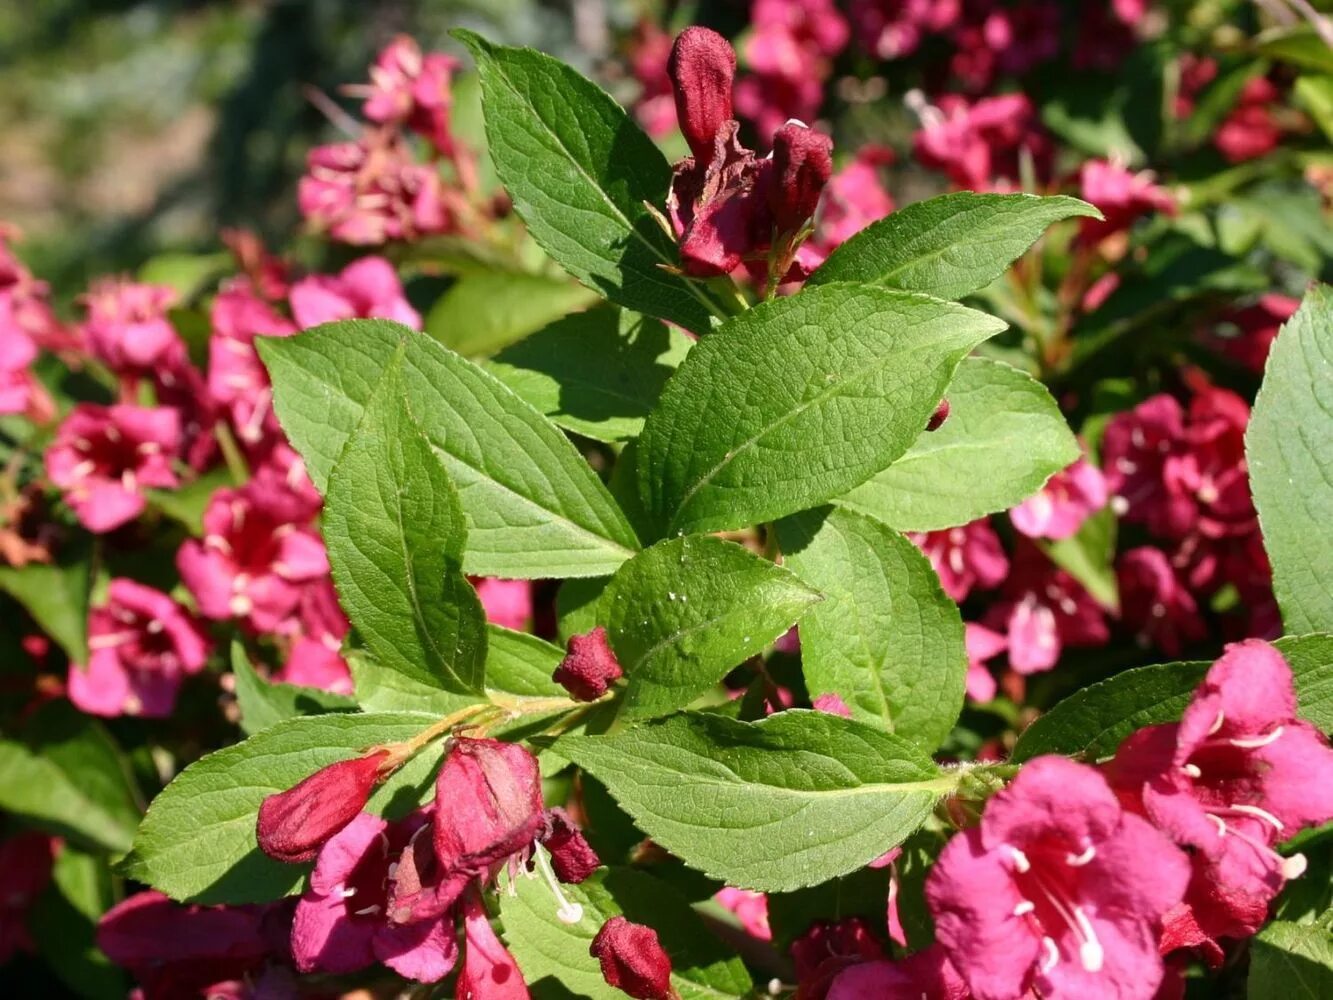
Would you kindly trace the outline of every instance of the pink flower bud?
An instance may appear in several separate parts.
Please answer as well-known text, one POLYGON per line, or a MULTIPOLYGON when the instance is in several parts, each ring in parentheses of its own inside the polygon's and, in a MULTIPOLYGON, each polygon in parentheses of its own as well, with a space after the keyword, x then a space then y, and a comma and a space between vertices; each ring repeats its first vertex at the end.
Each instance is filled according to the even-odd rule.
POLYGON ((494 865, 525 850, 536 838, 543 824, 540 772, 535 757, 523 747, 490 739, 455 738, 437 780, 434 839, 436 853, 444 878, 464 872, 480 876, 494 865))
POLYGON ((671 960, 660 944, 657 933, 649 927, 631 922, 622 916, 614 916, 603 925, 592 942, 589 953, 599 960, 604 978, 608 984, 639 1000, 666 1000, 676 995, 670 984, 671 960))
POLYGON ((326 841, 345 827, 360 813, 379 778, 379 770, 388 751, 379 751, 362 757, 334 763, 319 770, 287 791, 266 797, 260 808, 257 823, 257 839, 262 850, 275 859, 290 863, 312 860, 326 841))
POLYGON ((770 207, 779 233, 797 233, 814 215, 821 195, 832 173, 831 138, 796 122, 788 122, 776 131, 773 142, 774 182, 769 189, 770 207))
POLYGON ((582 701, 593 701, 605 694, 609 686, 623 676, 623 671, 610 647, 605 628, 599 626, 588 633, 571 637, 568 644, 568 652, 552 676, 553 680, 568 690, 575 699, 582 701))
POLYGON ((732 101, 732 86, 736 65, 735 54, 727 40, 712 30, 701 27, 690 27, 677 37, 668 62, 668 72, 672 81, 679 125, 697 162, 706 163, 712 158, 715 137, 723 122, 733 118, 732 101))
POLYGON ((950 404, 947 398, 943 398, 939 403, 929 419, 926 428, 926 432, 932 432, 937 430, 943 425, 950 415, 950 404))
POLYGON ((548 831, 542 839, 543 845, 550 853, 553 870, 560 881, 572 884, 582 883, 601 865, 599 857, 578 828, 569 818, 565 811, 557 808, 549 811, 547 815, 548 831))

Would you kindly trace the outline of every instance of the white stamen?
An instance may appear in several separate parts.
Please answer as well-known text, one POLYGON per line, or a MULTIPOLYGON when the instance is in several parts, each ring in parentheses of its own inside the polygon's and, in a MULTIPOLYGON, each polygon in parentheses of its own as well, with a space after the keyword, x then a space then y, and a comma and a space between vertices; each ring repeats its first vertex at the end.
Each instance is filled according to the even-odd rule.
POLYGON ((1202 770, 1196 765, 1191 763, 1187 763, 1182 766, 1181 770, 1186 774, 1192 778, 1197 779, 1202 777, 1202 770))
POLYGON ((344 899, 354 897, 358 890, 354 887, 347 887, 340 890, 340 894, 344 899))
POLYGON ((1059 962, 1060 955, 1058 947, 1054 939, 1048 936, 1043 936, 1042 941, 1044 955, 1040 966, 1043 973, 1051 971, 1059 962))
POLYGON ((1228 741, 1233 747, 1245 749, 1254 749, 1266 746, 1280 738, 1284 730, 1284 726, 1278 725, 1269 733, 1263 736, 1247 739, 1232 739, 1228 741))
POLYGON ((1015 906, 1012 912, 1014 917, 1021 917, 1033 912, 1035 909, 1035 904, 1029 900, 1023 900, 1015 906))
POLYGON ((1079 855, 1068 854, 1066 857, 1066 863, 1071 866, 1076 867, 1080 867, 1085 865, 1095 858, 1096 854, 1096 850, 1094 846, 1090 844, 1079 855))
POLYGON ((1220 730, 1224 723, 1224 713, 1219 710, 1217 717, 1207 734, 1209 736, 1215 735, 1220 730))
POLYGON ((1011 847, 1010 851, 1015 870, 1020 873, 1025 873, 1029 871, 1031 867, 1030 861, 1023 852, 1019 849, 1011 847))
POLYGON ((583 916, 583 907, 565 896, 560 884, 550 864, 549 854, 541 844, 534 844, 533 858, 536 870, 551 890, 558 904, 556 913, 557 917, 562 923, 569 925, 580 923, 583 916))
POLYGON ((1082 943, 1080 947, 1080 958, 1085 970, 1091 973, 1099 972, 1103 968, 1104 956, 1104 950, 1097 940, 1089 940, 1082 943))
POLYGON ((1229 807, 1233 810, 1253 816, 1273 826, 1276 831, 1280 832, 1284 831, 1284 824, 1273 814, 1259 807, 1246 804, 1236 804, 1229 807))
POLYGON ((354 915, 359 916, 367 916, 377 914, 381 911, 381 907, 378 905, 371 905, 360 910, 354 911, 354 915))
POLYGON ((1306 857, 1302 854, 1296 854, 1282 860, 1280 870, 1283 877, 1289 880, 1299 878, 1305 871, 1307 867, 1307 862, 1306 857))

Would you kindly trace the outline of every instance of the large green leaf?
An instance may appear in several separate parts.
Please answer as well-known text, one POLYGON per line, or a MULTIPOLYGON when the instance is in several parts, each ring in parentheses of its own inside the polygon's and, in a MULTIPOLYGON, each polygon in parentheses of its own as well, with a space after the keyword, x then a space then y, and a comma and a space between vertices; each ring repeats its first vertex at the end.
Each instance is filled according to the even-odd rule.
MULTIPOLYGON (((288 719, 240 743, 205 756, 182 771, 152 803, 135 837, 133 849, 120 865, 123 874, 162 891, 174 899, 213 904, 265 902, 295 890, 310 866, 281 864, 262 853, 256 842, 256 817, 263 798, 289 788, 328 764, 353 757, 374 746, 409 740, 438 720, 432 714, 406 713, 334 714, 288 719)), ((382 784, 372 796, 366 808, 373 813, 402 816, 431 795, 431 776, 440 754, 428 747, 382 784)))
POLYGON ((691 348, 691 338, 657 320, 609 309, 597 309, 564 318, 501 353, 487 367, 489 371, 558 425, 570 431, 601 441, 620 442, 638 436, 666 381, 691 348))
MULTIPOLYGON (((1036 720, 1020 735, 1011 756, 1018 763, 1044 753, 1080 754, 1095 759, 1111 756, 1126 736, 1144 726, 1177 721, 1211 664, 1199 661, 1155 665, 1133 669, 1077 691, 1036 720)), ((1278 639, 1275 644, 1292 667, 1300 714, 1325 732, 1333 731, 1333 635, 1316 634, 1278 639)))
POLYGON ((27 720, 20 733, 0 740, 0 810, 22 817, 33 825, 96 847, 117 852, 128 849, 141 815, 140 796, 120 749, 101 724, 81 714, 65 701, 49 704, 27 720))
POLYGON ((857 718, 894 732, 933 752, 951 731, 962 707, 967 669, 963 624, 957 607, 944 593, 929 561, 909 540, 879 522, 847 510, 824 508, 785 519, 778 526, 785 566, 824 595, 824 600, 805 613, 800 626, 803 671, 810 694, 837 693, 857 718))
POLYGON ((413 680, 460 694, 481 691, 485 656, 485 614, 477 594, 460 569, 467 531, 459 497, 440 459, 427 442, 407 408, 398 361, 389 366, 329 479, 322 531, 342 606, 381 669, 391 669, 413 680))
POLYGON ((231 663, 241 727, 248 735, 261 731, 285 719, 301 716, 356 710, 356 703, 352 698, 323 690, 284 683, 266 681, 256 672, 241 642, 234 639, 231 650, 231 663))
POLYGON ((597 777, 650 837, 691 866, 733 885, 767 891, 786 891, 816 884, 860 868, 910 835, 956 783, 910 742, 867 725, 826 713, 799 710, 782 712, 757 723, 739 722, 716 715, 686 713, 607 737, 564 737, 555 749, 597 777))
POLYGON ((507 942, 537 1000, 554 1000, 573 996, 595 1000, 622 1000, 626 994, 604 982, 597 959, 590 954, 590 945, 600 927, 616 914, 652 927, 672 962, 672 984, 681 1000, 717 1000, 751 995, 753 984, 740 959, 706 929, 698 916, 673 886, 647 873, 621 867, 600 871, 581 884, 560 887, 568 899, 582 907, 582 918, 574 924, 563 924, 557 916, 557 905, 550 888, 536 877, 516 878, 514 894, 501 893, 501 917, 507 942))
POLYGON ((1333 995, 1333 932, 1327 919, 1310 924, 1300 924, 1276 920, 1262 930, 1253 941, 1246 1000, 1324 1000, 1333 995))
POLYGON ((1333 466, 1333 287, 1317 286, 1308 292, 1299 311, 1283 326, 1274 342, 1246 436, 1246 449, 1255 503, 1273 573, 1274 589, 1289 633, 1333 630, 1333 466))
POLYGON ((988 315, 925 296, 875 287, 839 284, 817 287, 757 307, 732 320, 697 344, 668 384, 639 441, 639 486, 646 508, 668 534, 738 528, 804 510, 847 492, 898 459, 919 435, 963 356, 1005 325, 988 315))
POLYGON ((1066 196, 1045 197, 1023 194, 991 194, 958 192, 911 204, 864 228, 838 247, 808 281, 814 285, 843 281, 863 282, 923 293, 946 299, 957 299, 986 286, 1032 245, 1052 223, 1072 217, 1102 217, 1094 206, 1066 196))
POLYGON ((290 439, 301 453, 316 485, 325 490, 330 472, 359 423, 381 375, 402 349, 401 377, 410 411, 456 485, 469 528, 463 569, 470 574, 516 578, 606 575, 638 549, 637 537, 600 480, 561 431, 491 375, 430 339, 396 324, 378 320, 354 320, 318 327, 293 337, 260 339, 259 348, 274 382, 275 408, 290 439))
POLYGON ((702 286, 664 269, 679 264, 674 242, 655 220, 645 203, 662 204, 670 179, 670 166, 649 138, 610 96, 558 60, 533 50, 496 46, 467 30, 454 33, 476 57, 481 82, 490 155, 518 213, 542 248, 572 275, 601 294, 627 308, 664 318, 696 331, 706 331, 716 310, 702 286))
POLYGON ((491 270, 464 275, 435 302, 425 319, 425 331, 449 348, 469 357, 488 356, 511 345, 574 310, 590 306, 598 300, 595 293, 568 280, 520 272, 491 270))
POLYGON ((1037 492, 1050 476, 1072 463, 1079 455, 1078 444, 1049 391, 1037 380, 1001 362, 969 357, 961 363, 945 394, 950 404, 950 416, 938 430, 921 433, 909 450, 891 465, 838 500, 839 504, 867 514, 902 531, 931 531, 964 524, 983 516, 1010 508, 1037 492))
POLYGON ((790 628, 820 596, 789 572, 731 542, 707 536, 690 536, 657 543, 624 565, 611 582, 601 600, 600 615, 628 681, 623 710, 629 717, 644 718, 684 707, 722 679, 731 668, 760 651, 790 628))

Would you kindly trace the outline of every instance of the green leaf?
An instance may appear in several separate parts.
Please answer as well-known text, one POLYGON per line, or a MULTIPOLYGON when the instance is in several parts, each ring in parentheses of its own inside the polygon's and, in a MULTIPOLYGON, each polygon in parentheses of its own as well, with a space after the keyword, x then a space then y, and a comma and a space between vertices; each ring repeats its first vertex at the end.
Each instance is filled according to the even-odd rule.
POLYGON ((566 737, 556 742, 556 750, 596 776, 649 836, 690 866, 736 886, 766 891, 788 891, 816 884, 861 868, 912 833, 956 783, 909 742, 861 723, 824 713, 798 710, 780 713, 753 724, 709 714, 687 713, 606 737, 566 737))
POLYGON ((1274 920, 1258 934, 1252 943, 1247 995, 1248 1000, 1324 1000, 1333 994, 1333 935, 1328 927, 1320 924, 1299 924, 1274 920))
MULTIPOLYGON (((209 754, 183 770, 152 803, 135 837, 133 849, 120 865, 122 874, 153 887, 178 900, 210 904, 266 902, 296 890, 310 866, 283 864, 264 855, 256 843, 256 817, 263 798, 291 787, 324 766, 359 755, 374 746, 409 740, 438 720, 433 714, 406 713, 336 714, 288 719, 238 744, 209 754)), ((374 792, 366 808, 372 813, 402 816, 432 796, 431 778, 440 756, 428 748, 399 769, 374 792)))
POLYGON ((810 278, 807 286, 843 281, 860 282, 918 292, 944 299, 957 299, 985 287, 1031 247, 1051 224, 1071 217, 1103 218, 1095 206, 1071 197, 957 192, 911 204, 864 228, 838 247, 810 278))
POLYGON ((294 717, 355 710, 357 705, 353 698, 318 689, 266 681, 257 674, 241 642, 236 639, 231 646, 231 663, 242 730, 248 735, 266 729, 280 721, 294 717))
POLYGON ((273 379, 276 411, 290 439, 303 456, 315 484, 324 490, 332 467, 359 423, 380 375, 403 349, 401 375, 409 409, 456 485, 468 525, 464 570, 469 574, 517 578, 608 575, 639 547, 635 533, 599 479, 562 432, 495 378, 429 338, 387 321, 355 320, 318 327, 291 338, 260 338, 259 349, 273 379))
POLYGON ((667 386, 639 441, 639 487, 645 506, 668 534, 739 528, 805 510, 846 492, 897 460, 920 434, 961 359, 979 343, 1005 327, 1001 321, 964 307, 919 295, 870 286, 826 285, 760 305, 733 319, 696 345, 667 386))
POLYGON ((590 954, 590 944, 603 923, 621 913, 630 921, 651 925, 672 962, 672 985, 682 1000, 712 1000, 748 996, 755 987, 741 960, 711 934, 675 887, 647 873, 625 868, 614 868, 599 871, 581 884, 561 886, 561 891, 584 911, 578 923, 564 924, 558 919, 556 902, 549 887, 536 877, 519 877, 514 882, 516 893, 500 895, 505 938, 536 1000, 577 997, 593 1000, 623 1000, 625 994, 605 983, 598 960, 590 954))
POLYGON ((477 593, 460 570, 467 530, 459 498, 447 471, 407 410, 399 361, 388 368, 329 480, 323 518, 323 534, 341 603, 352 623, 381 668, 394 670, 418 682, 461 694, 481 691, 485 656, 485 615, 477 593))
POLYGON ((1069 573, 1104 607, 1114 609, 1119 605, 1118 583, 1114 563, 1118 525, 1114 510, 1109 504, 1105 508, 1089 517, 1074 536, 1064 539, 1039 543, 1052 562, 1069 573))
POLYGON ((568 691, 552 680, 552 676, 564 656, 564 650, 538 637, 492 624, 486 627, 489 639, 486 663, 486 684, 488 691, 524 698, 568 697, 568 691))
POLYGON ((1333 630, 1333 516, 1333 287, 1320 285, 1310 289, 1297 313, 1283 326, 1274 342, 1246 435, 1246 450, 1254 499, 1273 572, 1274 589, 1288 633, 1333 630))
POLYGON ((933 751, 948 737, 962 707, 967 669, 963 624, 957 607, 944 593, 928 559, 906 538, 884 525, 852 511, 824 508, 785 519, 777 525, 786 567, 825 596, 823 601, 809 610, 801 621, 802 667, 810 695, 836 693, 852 711, 853 717, 888 730, 933 751))
POLYGON ((628 681, 623 710, 629 718, 644 718, 682 708, 721 680, 732 668, 785 633, 820 596, 789 572, 735 544, 709 536, 691 536, 661 542, 626 563, 612 580, 602 598, 600 616, 628 681))
POLYGON ((1261 55, 1288 63, 1299 68, 1324 73, 1333 73, 1333 50, 1313 27, 1303 25, 1293 28, 1279 27, 1266 32, 1258 39, 1258 51, 1261 55))
POLYGON ((463 276, 436 301, 426 316, 425 331, 447 347, 467 357, 488 356, 517 342, 570 312, 587 307, 599 300, 595 292, 564 279, 512 271, 485 271, 463 276))
POLYGON ((472 32, 457 30, 453 35, 468 46, 476 60, 481 81, 489 151, 501 180, 533 237, 553 259, 584 284, 624 307, 669 320, 694 331, 706 331, 717 308, 701 285, 662 269, 679 263, 674 241, 659 225, 645 204, 662 204, 671 178, 671 168, 658 149, 619 105, 601 89, 558 60, 532 50, 493 45, 472 32))
POLYGON ((220 488, 233 485, 231 473, 224 465, 196 478, 175 490, 147 490, 146 494, 153 505, 163 513, 187 528, 191 534, 197 537, 203 535, 203 515, 214 493, 220 488))
POLYGON ((112 878, 104 859, 64 844, 55 859, 51 882, 28 914, 28 923, 39 952, 52 972, 84 1000, 122 1000, 126 995, 125 975, 97 947, 95 938, 98 921, 114 902, 112 878))
MULTIPOLYGON (((1177 721, 1212 663, 1197 661, 1154 665, 1129 670, 1078 691, 1036 720, 1021 734, 1010 757, 1018 763, 1044 753, 1061 753, 1098 759, 1112 755, 1124 738, 1143 726, 1177 721)), ((1333 731, 1333 635, 1287 636, 1273 643, 1292 667, 1300 714, 1325 732, 1333 731)))
POLYGON ((692 340, 680 331, 655 320, 610 309, 597 309, 564 318, 495 357, 486 369, 558 425, 570 431, 604 442, 622 442, 638 436, 666 381, 692 346, 692 340))
POLYGON ((60 645, 72 663, 85 665, 87 661, 87 627, 90 585, 90 561, 86 552, 73 550, 62 554, 60 561, 51 564, 31 563, 22 567, 0 566, 0 589, 6 591, 25 608, 42 630, 60 645))
POLYGON ((1294 94, 1297 101, 1311 116, 1317 123, 1327 139, 1333 142, 1333 75, 1305 75, 1296 80, 1294 94))
POLYGON ((64 702, 53 702, 28 719, 20 736, 0 739, 0 809, 41 828, 105 850, 120 852, 128 849, 140 819, 140 797, 119 747, 102 726, 64 702))
POLYGON ((1023 372, 999 362, 980 358, 966 358, 959 366, 945 394, 950 404, 950 417, 935 431, 921 433, 903 457, 838 500, 838 504, 867 514, 902 531, 929 531, 965 524, 980 517, 1011 508, 1040 490, 1050 476, 1068 466, 1080 456, 1077 442, 1047 388, 1023 372))

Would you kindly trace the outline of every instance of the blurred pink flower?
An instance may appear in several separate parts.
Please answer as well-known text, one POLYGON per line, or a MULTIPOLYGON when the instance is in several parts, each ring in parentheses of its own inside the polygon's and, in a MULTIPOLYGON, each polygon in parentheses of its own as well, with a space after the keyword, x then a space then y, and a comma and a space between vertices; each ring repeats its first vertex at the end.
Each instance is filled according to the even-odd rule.
POLYGON ((215 298, 211 310, 212 332, 209 344, 208 390, 213 399, 228 412, 233 430, 244 447, 254 446, 266 435, 281 433, 272 409, 272 391, 267 372, 254 346, 255 336, 286 336, 296 332, 296 326, 256 293, 247 279, 239 278, 226 284, 215 298))
POLYGON ((927 36, 945 32, 956 25, 962 14, 962 0, 851 0, 850 14, 858 43, 871 54, 885 60, 892 60, 912 54, 927 36))
POLYGON ((1032 543, 1023 542, 1016 550, 1012 568, 1002 592, 1003 599, 991 606, 985 617, 985 624, 1007 633, 1010 666, 1016 672, 1023 675, 1050 670, 1055 666, 1065 646, 1094 647, 1105 644, 1110 639, 1104 609, 1070 574, 1051 563, 1032 543))
POLYGON ((1087 519, 1105 507, 1108 500, 1107 486, 1101 471, 1081 457, 1065 469, 1055 474, 1040 491, 1009 512, 1010 521, 1018 531, 1032 538, 1065 539, 1075 535, 1087 519))
POLYGON ((82 330, 92 353, 119 375, 145 376, 162 367, 178 367, 184 359, 185 347, 166 313, 176 302, 176 292, 168 286, 144 284, 122 279, 107 278, 96 281, 82 299, 88 314, 82 330))
POLYGON ((487 620, 496 625, 519 631, 525 630, 530 625, 533 615, 532 585, 530 581, 470 577, 486 614, 487 620))
POLYGON ((17 952, 32 950, 33 942, 26 926, 28 912, 50 881, 54 861, 61 842, 39 831, 22 831, 0 842, 0 964, 8 962, 17 952))
POLYGON ((772 933, 769 923, 767 898, 763 893, 726 886, 719 890, 714 897, 718 904, 735 914, 745 931, 753 937, 767 941, 772 939, 772 933))
POLYGON ((1113 161, 1087 160, 1080 170, 1081 197, 1102 211, 1105 221, 1088 218, 1080 219, 1080 239, 1086 243, 1094 244, 1110 235, 1127 230, 1139 218, 1157 211, 1174 216, 1177 210, 1176 200, 1168 191, 1154 184, 1154 175, 1146 171, 1136 173, 1113 161))
POLYGON ((1009 571, 1009 562, 997 536, 986 517, 962 526, 925 533, 909 533, 908 537, 927 555, 936 571, 945 592, 956 602, 962 602, 976 586, 988 589, 998 585, 1009 571))
POLYGON ((1277 87, 1264 76, 1251 78, 1244 86, 1237 104, 1217 129, 1213 138, 1214 144, 1227 160, 1234 164, 1261 157, 1276 148, 1281 140, 1282 130, 1273 115, 1272 108, 1279 101, 1281 94, 1277 87))
POLYGON ((995 698, 997 691, 996 681, 985 663, 1007 649, 1008 643, 1007 637, 978 623, 968 622, 965 626, 965 644, 968 666, 966 681, 966 693, 969 698, 977 702, 988 702, 995 698))
POLYGON ((916 158, 926 167, 943 171, 957 188, 975 190, 1002 190, 1017 187, 1023 175, 1022 164, 1026 161, 1039 181, 1050 173, 1051 144, 1038 123, 1034 107, 1024 94, 1011 94, 982 98, 973 103, 961 96, 946 94, 939 98, 937 108, 923 108, 922 128, 913 136, 916 158))
POLYGON ((406 300, 401 283, 391 264, 383 257, 367 256, 348 264, 338 275, 313 275, 297 282, 290 291, 290 305, 297 324, 302 329, 340 320, 359 318, 382 318, 392 320, 417 330, 421 329, 421 316, 406 300))
POLYGON ((1117 569, 1122 620, 1135 634, 1141 644, 1155 646, 1168 656, 1177 657, 1186 646, 1203 638, 1207 631, 1194 599, 1177 575, 1165 552, 1150 546, 1143 546, 1126 551, 1118 560, 1117 569))
POLYGON ((415 40, 404 34, 395 38, 380 52, 370 70, 370 84, 346 89, 366 97, 362 111, 367 119, 380 124, 401 124, 426 138, 443 154, 452 155, 456 146, 450 127, 450 114, 452 105, 451 78, 460 65, 455 58, 440 52, 422 53, 415 40))
POLYGON ((1300 304, 1298 299, 1278 294, 1265 294, 1249 305, 1231 309, 1202 332, 1203 341, 1237 363, 1257 374, 1262 374, 1273 341, 1277 336, 1280 326, 1296 312, 1300 304))

